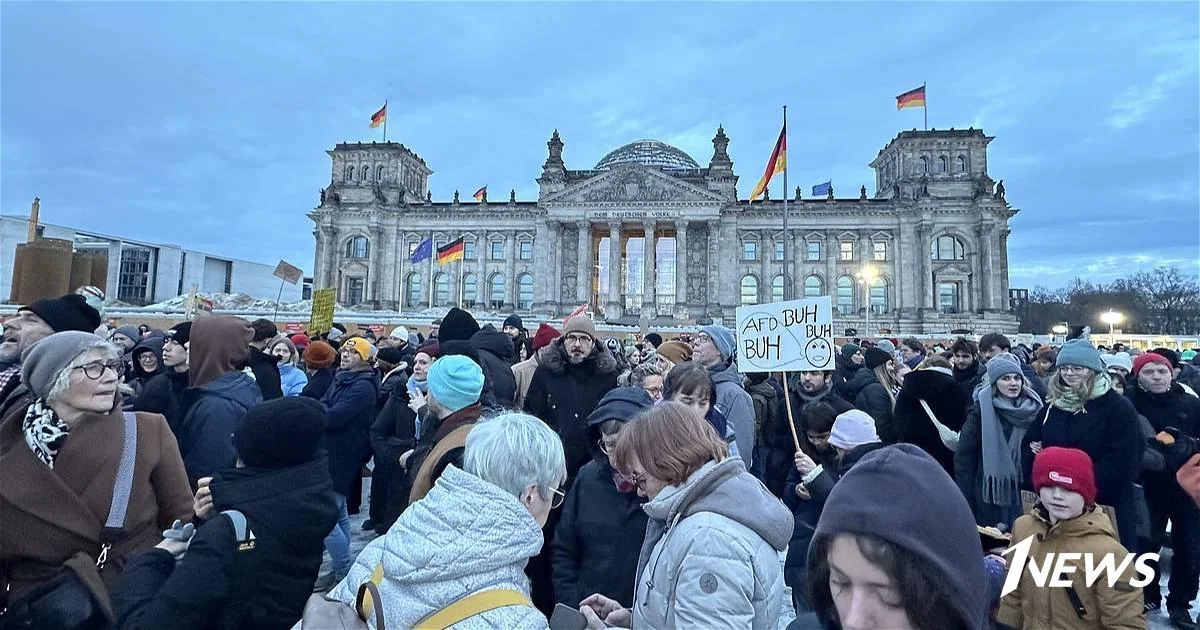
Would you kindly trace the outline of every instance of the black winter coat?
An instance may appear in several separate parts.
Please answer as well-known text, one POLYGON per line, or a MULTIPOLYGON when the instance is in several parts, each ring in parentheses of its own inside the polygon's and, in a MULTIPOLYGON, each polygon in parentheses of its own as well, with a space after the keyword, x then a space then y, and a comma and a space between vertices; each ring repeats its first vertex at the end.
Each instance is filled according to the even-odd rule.
POLYGON ((249 532, 254 533, 254 548, 240 551, 231 519, 218 515, 199 527, 184 558, 177 564, 169 552, 155 548, 128 564, 113 598, 118 630, 132 630, 170 628, 177 630, 289 629, 299 620, 321 564, 325 538, 337 521, 337 508, 326 461, 322 458, 307 464, 287 469, 230 469, 219 474, 211 484, 215 511, 238 510, 245 516, 249 532))
POLYGON ((490 383, 496 405, 509 409, 514 407, 516 395, 516 381, 511 368, 515 362, 513 339, 500 331, 484 329, 472 335, 471 343, 477 350, 480 364, 486 380, 490 383))
POLYGON ((390 390, 388 399, 378 413, 370 431, 370 441, 374 453, 377 476, 386 479, 387 502, 384 510, 386 527, 390 527, 408 505, 411 486, 407 473, 399 464, 399 456, 416 446, 416 415, 409 407, 410 397, 407 387, 402 383, 390 390))
POLYGON ((188 389, 185 394, 192 402, 177 426, 173 427, 192 488, 196 488, 198 479, 215 475, 219 471, 233 466, 237 458, 232 441, 233 434, 241 425, 247 411, 252 407, 262 402, 260 390, 252 378, 242 372, 231 372, 202 387, 188 389))
POLYGON ((617 386, 617 365, 609 350, 601 343, 594 344, 591 354, 579 365, 570 365, 561 337, 552 342, 550 350, 541 354, 542 360, 534 373, 524 407, 528 413, 540 418, 557 431, 563 443, 569 479, 573 479, 575 474, 592 458, 586 420, 606 393, 617 386))
POLYGON ((264 401, 272 400, 283 396, 277 358, 251 346, 247 360, 247 366, 251 368, 256 382, 262 391, 262 396, 264 401))
POLYGON ((880 437, 886 443, 909 443, 919 447, 938 461, 950 476, 954 477, 954 453, 943 444, 935 426, 918 401, 924 399, 940 422, 955 431, 962 431, 972 401, 967 390, 952 377, 935 369, 923 369, 910 372, 906 377, 894 409, 892 426, 880 431, 880 437))
POLYGON ((189 373, 185 371, 181 373, 171 369, 157 375, 149 380, 132 406, 130 410, 162 414, 173 430, 180 421, 182 413, 186 408, 185 393, 189 385, 189 373))
POLYGON ((605 594, 625 605, 632 604, 639 556, 646 528, 647 516, 642 509, 644 502, 635 491, 622 493, 615 487, 612 477, 613 470, 606 460, 590 462, 581 468, 566 498, 552 544, 552 571, 556 602, 575 608, 585 598, 595 593, 605 594))
POLYGON ((320 368, 310 373, 308 382, 299 395, 321 400, 333 383, 335 372, 333 368, 320 368))
MULTIPOLYGON (((1170 390, 1162 394, 1154 394, 1146 391, 1136 384, 1136 379, 1130 379, 1135 381, 1127 390, 1127 395, 1137 411, 1149 421, 1155 433, 1161 432, 1169 427, 1173 427, 1185 434, 1194 437, 1200 437, 1200 399, 1186 393, 1178 383, 1173 383, 1170 390)), ((1146 493, 1187 503, 1188 499, 1176 479, 1176 470, 1164 470, 1142 472, 1146 493)))
POLYGON ((1134 484, 1141 467, 1144 443, 1136 411, 1129 400, 1111 389, 1103 395, 1087 402, 1080 413, 1071 413, 1051 405, 1042 411, 1026 433, 1021 449, 1024 478, 1030 481, 1034 455, 1028 446, 1033 442, 1040 442, 1043 448, 1053 446, 1073 448, 1085 451, 1094 464, 1098 503, 1114 507, 1117 513, 1117 525, 1122 544, 1131 549, 1136 538, 1134 484))
POLYGON ((369 431, 374 420, 376 404, 380 385, 378 373, 374 369, 359 371, 341 371, 337 373, 334 383, 320 401, 328 414, 323 446, 328 453, 330 475, 335 493, 348 496, 354 484, 359 481, 358 473, 370 448, 369 431))
POLYGON ((866 369, 860 369, 855 374, 852 379, 845 384, 845 390, 847 394, 854 403, 855 408, 865 412, 875 420, 877 433, 882 426, 885 430, 893 425, 893 411, 892 402, 885 387, 881 384, 873 371, 866 369))
POLYGON ((975 361, 971 367, 965 370, 959 370, 955 367, 952 371, 954 380, 964 389, 968 407, 970 404, 975 388, 978 387, 986 373, 986 368, 981 362, 975 361))

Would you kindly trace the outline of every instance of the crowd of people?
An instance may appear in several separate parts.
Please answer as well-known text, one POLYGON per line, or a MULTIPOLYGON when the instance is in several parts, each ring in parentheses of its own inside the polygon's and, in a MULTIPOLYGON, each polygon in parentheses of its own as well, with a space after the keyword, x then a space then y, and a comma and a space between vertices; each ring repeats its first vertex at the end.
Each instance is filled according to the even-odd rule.
POLYGON ((103 324, 99 304, 71 294, 26 305, 4 324, 0 373, 0 628, 327 628, 351 618, 368 628, 547 628, 776 628, 790 606, 794 628, 1143 628, 1163 607, 1176 629, 1197 628, 1188 611, 1200 585, 1200 363, 1194 351, 1099 349, 1084 335, 1055 347, 1014 345, 1000 333, 928 348, 919 339, 855 339, 838 347, 834 370, 741 374, 735 332, 715 323, 669 340, 654 332, 637 339, 603 338, 587 315, 529 331, 515 314, 496 328, 455 307, 422 334, 399 325, 384 336, 335 325, 328 333, 281 335, 273 322, 212 314, 162 330, 103 324), (1068 552, 1124 555, 1173 549, 1165 599, 1157 577, 1141 590, 1131 586, 1132 565, 1116 584, 1087 583, 1082 569, 1070 574, 1071 588, 1044 588, 1023 572, 1014 591, 1000 597, 1008 568, 1005 550, 1031 538, 1030 559, 1068 552), (350 515, 362 511, 371 541, 354 555, 350 515))

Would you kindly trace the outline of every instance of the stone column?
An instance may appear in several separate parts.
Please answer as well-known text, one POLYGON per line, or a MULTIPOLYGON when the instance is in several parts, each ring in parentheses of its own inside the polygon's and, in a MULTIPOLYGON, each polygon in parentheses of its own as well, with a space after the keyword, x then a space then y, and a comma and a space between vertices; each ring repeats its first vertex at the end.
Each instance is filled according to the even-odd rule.
POLYGON ((758 293, 758 303, 771 303, 773 277, 769 270, 773 263, 774 251, 774 241, 769 230, 759 230, 760 262, 758 293))
POLYGON ((793 230, 793 234, 789 235, 790 240, 789 251, 791 258, 792 268, 790 282, 787 283, 791 286, 790 295, 791 299, 799 299, 804 297, 804 278, 803 269, 804 261, 807 256, 807 248, 804 242, 801 238, 800 230, 793 230))
POLYGON ((383 254, 386 249, 384 241, 382 227, 376 224, 370 227, 370 256, 368 260, 368 286, 364 287, 365 293, 364 298, 378 309, 381 298, 381 286, 383 262, 383 254))
POLYGON ((621 230, 622 224, 618 221, 612 221, 608 223, 610 244, 609 257, 609 288, 608 301, 606 305, 606 319, 614 319, 622 317, 624 305, 622 298, 623 294, 621 261, 623 247, 621 230))
MULTIPOLYGON (((920 289, 920 309, 936 309, 935 290, 931 267, 931 231, 929 225, 922 221, 917 228, 917 252, 920 272, 920 281, 918 285, 920 289)), ((960 300, 964 298, 964 295, 960 295, 960 300)))
POLYGON ((981 300, 977 307, 981 310, 991 310, 995 308, 994 303, 992 273, 996 271, 992 256, 992 244, 993 230, 991 225, 985 224, 978 227, 977 232, 977 240, 979 248, 978 268, 972 271, 980 283, 981 300))
POLYGON ((330 227, 323 228, 326 235, 328 255, 326 259, 326 279, 325 288, 331 288, 340 289, 337 276, 338 260, 341 254, 338 234, 336 228, 330 227))
MULTIPOLYGON (((707 307, 709 311, 718 311, 721 304, 720 287, 720 242, 720 220, 708 220, 707 225, 707 238, 708 256, 706 277, 707 291, 707 307)), ((736 287, 736 276, 733 281, 736 287)))
MULTIPOLYGON (((593 256, 592 251, 591 223, 585 220, 576 223, 578 232, 577 263, 576 306, 592 301, 593 256)), ((592 309, 598 309, 600 305, 592 304, 592 309)))
POLYGON ((517 293, 516 262, 519 255, 516 231, 509 231, 506 236, 508 243, 505 249, 507 257, 507 266, 506 270, 507 284, 506 307, 511 305, 511 310, 515 310, 517 299, 517 293))
POLYGON ((1007 243, 1008 237, 1011 232, 1008 228, 998 229, 998 253, 1001 270, 1000 274, 1001 290, 1000 298, 1004 306, 1007 311, 1009 284, 1009 269, 1007 243))
POLYGON ((487 280, 487 260, 490 253, 489 243, 487 239, 488 234, 486 230, 481 230, 477 241, 476 252, 478 260, 477 261, 476 294, 475 298, 477 304, 487 304, 490 297, 490 286, 487 280))
POLYGON ((425 262, 423 266, 425 276, 424 283, 425 293, 424 300, 430 308, 436 305, 436 293, 434 283, 434 278, 437 273, 436 265, 437 245, 434 232, 430 231, 427 236, 432 242, 432 255, 425 262))
POLYGON ((826 277, 824 287, 826 294, 833 298, 834 309, 837 309, 837 284, 836 282, 838 277, 837 268, 840 258, 839 242, 835 234, 831 231, 825 233, 824 251, 826 268, 825 273, 826 277))
POLYGON ((657 317, 656 290, 657 269, 656 252, 656 235, 655 231, 656 225, 654 221, 647 221, 643 223, 644 232, 643 247, 643 270, 644 276, 643 293, 642 316, 653 318, 657 317))
POLYGON ((675 300, 677 308, 686 308, 688 301, 687 287, 688 279, 688 270, 687 233, 689 224, 689 220, 676 220, 675 225, 676 232, 675 243, 675 300))
MULTIPOLYGON (((315 242, 315 251, 312 271, 314 284, 314 288, 321 288, 325 286, 325 271, 327 267, 327 260, 328 256, 327 247, 327 241, 322 227, 318 226, 313 231, 315 242)), ((191 290, 189 286, 184 286, 185 291, 191 290)))

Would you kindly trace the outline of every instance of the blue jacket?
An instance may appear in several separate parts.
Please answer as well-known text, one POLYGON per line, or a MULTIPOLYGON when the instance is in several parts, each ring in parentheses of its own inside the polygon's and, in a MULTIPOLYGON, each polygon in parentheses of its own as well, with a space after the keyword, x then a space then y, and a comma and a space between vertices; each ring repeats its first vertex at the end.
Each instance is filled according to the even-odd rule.
POLYGON ((330 474, 335 492, 341 495, 348 495, 357 478, 357 474, 370 450, 369 431, 374 418, 380 382, 378 373, 374 369, 362 371, 337 371, 334 382, 321 400, 327 414, 325 445, 329 458, 330 474))
POLYGON ((215 475, 219 471, 232 467, 237 458, 232 441, 233 433, 239 428, 246 413, 250 408, 262 402, 262 393, 255 380, 243 372, 231 372, 204 386, 187 390, 186 395, 192 402, 179 424, 174 428, 180 451, 191 484, 194 490, 198 479, 215 475))
POLYGON ((282 388, 284 396, 298 396, 308 383, 308 377, 302 369, 290 364, 280 364, 279 368, 282 388))

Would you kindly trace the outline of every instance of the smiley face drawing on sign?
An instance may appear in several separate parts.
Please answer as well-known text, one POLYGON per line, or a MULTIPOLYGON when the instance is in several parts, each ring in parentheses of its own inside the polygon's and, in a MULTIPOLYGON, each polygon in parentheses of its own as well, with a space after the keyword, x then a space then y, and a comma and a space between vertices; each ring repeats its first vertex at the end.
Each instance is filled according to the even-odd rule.
POLYGON ((804 349, 804 356, 814 370, 823 370, 828 366, 832 357, 832 348, 830 343, 826 339, 818 337, 810 340, 806 345, 804 349))

